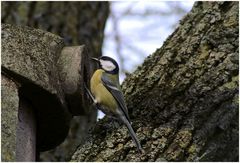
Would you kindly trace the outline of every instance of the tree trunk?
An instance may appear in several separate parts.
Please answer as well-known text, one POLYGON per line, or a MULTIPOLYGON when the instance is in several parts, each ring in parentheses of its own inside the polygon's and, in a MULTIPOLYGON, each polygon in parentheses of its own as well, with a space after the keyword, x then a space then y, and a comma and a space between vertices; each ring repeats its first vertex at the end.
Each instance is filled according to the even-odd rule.
MULTIPOLYGON (((2 15, 1 19, 3 23, 28 26, 45 30, 63 37, 65 45, 87 45, 89 55, 96 57, 103 55, 101 51, 103 39, 103 35, 105 24, 109 11, 109 4, 106 2, 25 2, 21 2, 1 2, 2 6, 2 15)), ((65 161, 69 160, 74 150, 87 134, 89 129, 96 121, 97 113, 93 108, 89 114, 76 117, 72 120, 71 126, 68 137, 59 147, 48 152, 43 152, 40 157, 42 161, 65 161)))
POLYGON ((127 77, 122 86, 129 111, 130 117, 133 121, 132 125, 146 153, 139 155, 125 126, 121 126, 117 129, 112 127, 106 128, 107 118, 99 121, 86 142, 76 150, 71 161, 187 161, 238 161, 238 117, 239 113, 238 108, 238 38, 239 34, 238 25, 238 13, 239 11, 238 2, 197 2, 191 10, 180 23, 180 25, 175 31, 165 42, 163 46, 146 59, 143 64, 132 74, 127 77))

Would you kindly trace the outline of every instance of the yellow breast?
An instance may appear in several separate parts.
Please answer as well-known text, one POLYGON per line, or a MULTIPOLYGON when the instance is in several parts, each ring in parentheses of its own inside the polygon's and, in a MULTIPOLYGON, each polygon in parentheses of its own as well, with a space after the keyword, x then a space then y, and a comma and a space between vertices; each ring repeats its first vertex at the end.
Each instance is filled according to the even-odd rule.
POLYGON ((116 110, 118 106, 116 101, 112 95, 105 87, 102 83, 101 77, 104 70, 99 69, 97 70, 96 70, 92 77, 90 81, 90 88, 93 95, 99 104, 103 106, 108 108, 111 112, 112 111, 116 110))

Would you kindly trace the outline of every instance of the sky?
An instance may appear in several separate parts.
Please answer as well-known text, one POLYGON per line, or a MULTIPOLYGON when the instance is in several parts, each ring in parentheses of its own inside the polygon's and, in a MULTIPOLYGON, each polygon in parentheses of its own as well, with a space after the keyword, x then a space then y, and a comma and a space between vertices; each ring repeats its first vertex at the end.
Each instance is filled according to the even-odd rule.
MULTIPOLYGON (((120 75, 121 84, 125 77, 125 72, 132 73, 138 66, 142 64, 144 60, 147 56, 152 54, 156 49, 161 47, 163 43, 171 33, 175 30, 178 25, 179 21, 190 11, 195 1, 141 1, 137 2, 129 1, 120 2, 114 1, 116 2, 111 2, 110 8, 111 12, 107 21, 104 34, 103 55, 109 56, 115 59, 119 64, 121 72, 120 75)), ((99 111, 98 118, 101 118, 105 115, 99 111)))

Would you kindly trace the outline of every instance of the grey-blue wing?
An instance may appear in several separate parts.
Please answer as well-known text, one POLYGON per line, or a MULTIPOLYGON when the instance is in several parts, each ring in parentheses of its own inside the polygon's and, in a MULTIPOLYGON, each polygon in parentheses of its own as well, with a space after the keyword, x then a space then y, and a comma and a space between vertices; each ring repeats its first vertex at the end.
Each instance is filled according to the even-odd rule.
POLYGON ((127 108, 125 103, 123 94, 121 90, 119 89, 117 85, 112 82, 111 81, 108 77, 108 76, 103 74, 101 78, 104 85, 107 89, 113 96, 117 102, 119 106, 119 107, 123 113, 126 117, 129 122, 130 122, 130 118, 129 117, 127 108))

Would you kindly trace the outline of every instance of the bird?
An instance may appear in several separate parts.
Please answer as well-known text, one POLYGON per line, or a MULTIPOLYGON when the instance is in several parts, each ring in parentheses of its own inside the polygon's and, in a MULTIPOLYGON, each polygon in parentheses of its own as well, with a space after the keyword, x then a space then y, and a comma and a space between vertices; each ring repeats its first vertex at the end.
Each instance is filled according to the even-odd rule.
POLYGON ((97 109, 101 110, 104 113, 108 116, 119 120, 125 124, 133 140, 136 145, 139 152, 143 154, 143 150, 139 141, 131 125, 131 122, 128 114, 128 110, 125 102, 123 94, 121 90, 119 79, 119 68, 118 64, 113 58, 106 56, 102 56, 98 58, 91 58, 92 60, 97 62, 99 67, 93 74, 90 80, 90 88, 91 92, 85 85, 87 92, 93 101, 93 102, 97 109))

